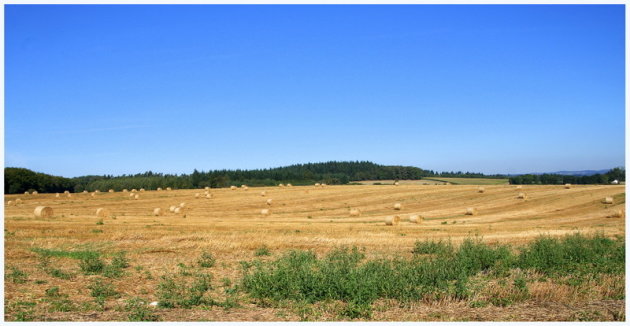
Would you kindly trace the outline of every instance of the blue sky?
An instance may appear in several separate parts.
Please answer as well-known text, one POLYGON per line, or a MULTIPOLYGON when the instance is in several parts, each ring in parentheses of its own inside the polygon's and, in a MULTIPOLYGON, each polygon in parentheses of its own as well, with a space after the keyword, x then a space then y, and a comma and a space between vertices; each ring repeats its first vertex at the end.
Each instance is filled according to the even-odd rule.
POLYGON ((430 5, 261 6, 85 5, 6 5, 5 10, 5 166, 18 166, 56 175, 116 174, 145 172, 189 173, 193 170, 266 168, 291 164, 335 160, 369 160, 379 164, 408 165, 441 171, 456 170, 490 173, 516 173, 610 168, 625 165, 625 110, 624 7, 620 5, 430 5))

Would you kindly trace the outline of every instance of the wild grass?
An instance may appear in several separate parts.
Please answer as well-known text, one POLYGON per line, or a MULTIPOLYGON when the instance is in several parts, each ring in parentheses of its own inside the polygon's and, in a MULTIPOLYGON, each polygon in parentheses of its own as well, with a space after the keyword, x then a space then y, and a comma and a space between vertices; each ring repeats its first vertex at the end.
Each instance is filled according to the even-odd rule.
POLYGON ((577 234, 560 239, 541 237, 521 248, 512 248, 506 245, 486 245, 479 239, 467 239, 456 248, 448 241, 418 241, 413 249, 414 257, 410 259, 399 258, 366 260, 363 252, 357 248, 339 248, 320 258, 310 251, 291 251, 273 261, 265 262, 257 260, 249 264, 243 264, 244 274, 241 287, 252 297, 261 300, 270 299, 276 301, 291 300, 310 304, 328 300, 339 300, 347 303, 344 315, 353 318, 369 316, 369 306, 378 299, 394 299, 404 303, 421 300, 429 301, 446 299, 469 300, 476 290, 470 285, 470 278, 476 275, 486 275, 499 280, 498 285, 505 288, 505 296, 492 298, 490 303, 497 306, 505 306, 528 299, 530 295, 527 280, 516 272, 520 270, 531 270, 551 277, 608 274, 624 274, 625 241, 621 239, 611 240, 599 234, 590 238, 577 234), (504 279, 512 274, 517 275, 509 282, 504 279))

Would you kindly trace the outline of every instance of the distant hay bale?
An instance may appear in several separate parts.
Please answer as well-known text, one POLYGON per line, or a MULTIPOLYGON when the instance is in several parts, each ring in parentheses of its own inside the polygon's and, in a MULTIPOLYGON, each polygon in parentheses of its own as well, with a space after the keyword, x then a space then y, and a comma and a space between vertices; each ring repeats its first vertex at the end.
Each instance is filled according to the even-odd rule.
POLYGON ((166 189, 167 191, 171 191, 173 189, 171 187, 167 187, 166 189))
POLYGON ((69 192, 67 195, 68 198, 72 197, 72 196, 69 192))
POLYGON ((183 207, 182 208, 186 206, 186 204, 187 203, 183 202, 179 204, 179 207, 183 207))
POLYGON ((320 183, 322 184, 319 186, 324 187, 327 185, 325 183, 320 183))
POLYGON ((287 186, 288 187, 292 187, 292 184, 291 183, 287 183, 286 187, 287 186))
POLYGON ((70 191, 66 190, 65 189, 64 194, 69 194, 69 192, 70 191))
POLYGON ((261 215, 265 215, 265 216, 270 214, 270 210, 268 209, 261 209, 261 215))
POLYGON ((159 187, 158 186, 157 191, 162 191, 162 189, 163 188, 159 187))
POLYGON ((261 196, 264 196, 262 197, 266 196, 266 191, 261 191, 261 196))
POLYGON ((88 192, 88 190, 83 190, 83 192, 81 192, 87 194, 88 192))
POLYGON ((625 211, 624 211, 620 209, 616 209, 618 210, 613 210, 615 211, 611 214, 606 217, 613 218, 621 218, 625 216, 625 211))
POLYGON ((146 190, 144 188, 140 188, 139 190, 140 192, 144 192, 146 190))
POLYGON ((566 189, 570 189, 571 188, 571 184, 568 183, 564 185, 565 190, 566 189))
POLYGON ((194 197, 198 199, 199 197, 200 199, 200 193, 196 193, 195 192, 194 197))
POLYGON ((136 193, 137 191, 134 187, 131 191, 132 193, 136 193))
POLYGON ((356 216, 360 216, 361 213, 359 209, 353 208, 354 209, 350 209, 349 214, 352 217, 356 216))
POLYGON ((267 199, 266 202, 267 205, 271 205, 272 203, 272 199, 267 199))
POLYGON ((111 215, 111 213, 108 209, 104 208, 98 208, 96 211, 96 216, 99 217, 107 217, 111 215))
POLYGON ((97 193, 100 193, 100 190, 97 189, 93 192, 97 193))
POLYGON ((209 194, 205 194, 205 198, 209 199, 212 198, 212 195, 208 193, 209 194))
POLYGON ((485 188, 483 187, 478 187, 478 192, 480 193, 484 193, 485 192, 485 188))
POLYGON ((233 185, 231 186, 230 187, 231 190, 236 190, 237 188, 237 187, 233 185))
POLYGON ((208 190, 205 190, 204 193, 206 195, 210 193, 208 190))
POLYGON ((400 217, 397 215, 393 216, 387 216, 385 220, 385 224, 390 226, 397 225, 400 223, 400 217))
POLYGON ((127 189, 123 189, 123 190, 121 191, 125 193, 129 191, 127 189))
POLYGON ((30 193, 27 191, 24 192, 25 195, 29 195, 30 193))
POLYGON ((277 186, 281 187, 285 187, 285 185, 281 183, 277 186))
POLYGON ((129 196, 129 197, 133 197, 132 198, 136 195, 134 193, 130 193, 129 196))
POLYGON ((207 186, 203 188, 206 190, 210 190, 210 187, 207 186))
POLYGON ((517 185, 516 188, 517 189, 522 189, 522 186, 521 185, 517 185))
POLYGON ((521 192, 521 193, 518 194, 517 198, 520 199, 527 199, 527 195, 526 194, 521 192))
POLYGON ((245 191, 248 191, 249 187, 248 189, 248 186, 245 186, 241 188, 245 191))
POLYGON ((394 186, 399 186, 399 182, 397 180, 395 183, 394 181, 394 186))
POLYGON ((177 207, 177 206, 172 205, 172 206, 169 207, 170 212, 174 212, 177 207))
POLYGON ((402 207, 401 203, 395 203, 393 207, 395 210, 401 210, 402 208, 402 207))
POLYGON ((314 185, 315 187, 319 187, 320 185, 320 183, 315 183, 314 185))
POLYGON ((477 213, 477 212, 476 208, 467 208, 466 211, 465 215, 476 215, 477 213))
POLYGON ((32 194, 35 195, 39 193, 37 191, 33 191, 32 194))
POLYGON ((140 197, 137 193, 134 197, 135 200, 138 200, 140 197))
POLYGON ((14 201, 9 200, 7 203, 7 206, 13 206, 15 204, 14 201))
POLYGON ((414 214, 409 216, 409 222, 419 224, 423 221, 421 220, 423 220, 421 216, 414 214))
POLYGON ((18 197, 15 201, 16 205, 21 203, 23 201, 19 198, 18 197))
POLYGON ((611 197, 605 197, 603 202, 606 204, 613 204, 613 198, 611 197))
POLYGON ((109 189, 108 192, 110 193, 114 193, 115 192, 114 189, 109 189))
POLYGON ((58 194, 57 192, 55 195, 56 198, 59 198, 60 196, 59 192, 58 194))
POLYGON ((45 218, 48 217, 52 217, 53 213, 53 209, 51 207, 45 206, 37 206, 34 211, 35 218, 36 217, 41 217, 45 218))
POLYGON ((160 208, 155 208, 153 211, 153 215, 155 216, 159 216, 163 215, 162 209, 160 208))
POLYGON ((95 197, 95 194, 97 193, 91 193, 91 195, 90 193, 91 197, 95 197))
POLYGON ((185 208, 183 207, 175 207, 174 212, 176 214, 184 214, 185 212, 185 208))

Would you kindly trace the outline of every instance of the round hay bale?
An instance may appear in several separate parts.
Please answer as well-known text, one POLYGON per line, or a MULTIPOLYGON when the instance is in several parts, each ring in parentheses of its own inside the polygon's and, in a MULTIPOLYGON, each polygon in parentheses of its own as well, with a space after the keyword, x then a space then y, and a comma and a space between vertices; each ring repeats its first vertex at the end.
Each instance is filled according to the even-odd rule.
POLYGON ((484 193, 485 192, 485 188, 483 187, 478 187, 478 192, 480 193, 484 193))
POLYGON ((97 193, 100 193, 100 190, 97 189, 93 192, 97 193))
POLYGON ((174 212, 177 207, 177 206, 172 205, 172 206, 169 207, 170 212, 174 212))
POLYGON ((465 215, 475 215, 477 214, 477 210, 474 208, 467 208, 466 211, 465 215))
POLYGON ((126 193, 129 191, 127 189, 123 189, 122 192, 126 193))
POLYGON ((137 191, 138 190, 134 188, 130 191, 133 193, 136 193, 137 191))
POLYGON ((59 198, 60 196, 59 192, 58 194, 57 192, 55 195, 56 198, 59 198))
POLYGON ((143 192, 146 190, 144 188, 139 188, 141 189, 138 191, 143 192))
POLYGON ((108 192, 110 193, 114 193, 115 192, 114 189, 109 189, 108 192))
POLYGON ((265 216, 270 214, 270 210, 268 209, 261 209, 261 215, 264 215, 265 216))
POLYGON ((136 195, 134 193, 130 193, 129 196, 130 197, 132 198, 136 195))
POLYGON ((352 217, 356 216, 360 216, 361 213, 359 209, 355 208, 351 209, 350 208, 349 215, 352 217))
POLYGON ((314 185, 315 187, 319 187, 320 185, 320 183, 315 183, 314 185))
POLYGON ((204 193, 206 195, 210 193, 208 190, 205 190, 204 193))
POLYGON ((162 189, 163 188, 159 187, 158 186, 157 191, 162 191, 162 189))
POLYGON ((185 202, 183 202, 179 204, 179 207, 183 207, 182 208, 186 206, 185 202))
POLYGON ((385 224, 390 226, 397 225, 400 223, 400 217, 397 215, 393 216, 387 216, 385 220, 385 224))
POLYGON ((564 185, 565 190, 566 189, 570 189, 571 188, 571 184, 568 183, 564 185))
POLYGON ((153 211, 153 215, 156 216, 162 216, 163 214, 162 209, 160 208, 155 208, 153 211))
POLYGON ((212 198, 212 195, 208 193, 209 194, 205 194, 205 198, 209 199, 212 198))
POLYGON ((69 192, 70 191, 66 190, 65 189, 64 194, 69 194, 69 192))
POLYGON ((291 183, 287 183, 286 187, 287 186, 288 187, 292 187, 292 184, 291 183))
POLYGON ((175 207, 174 212, 176 214, 184 214, 185 212, 185 208, 183 207, 175 207))
POLYGON ((401 210, 402 208, 402 207, 401 203, 395 203, 393 207, 395 211, 396 210, 401 210))
POLYGON ((68 198, 72 197, 72 196, 69 192, 67 195, 68 198))
POLYGON ((521 193, 518 194, 517 198, 520 199, 527 199, 527 195, 526 194, 521 192, 521 193))
POLYGON ((266 191, 261 191, 260 195, 261 193, 261 196, 264 196, 262 197, 266 196, 266 191))
POLYGON ((605 197, 603 201, 606 204, 613 204, 613 202, 614 202, 612 197, 605 197))
POLYGON ((167 191, 171 191, 173 189, 171 187, 167 187, 166 189, 167 191))
POLYGON ((200 198, 200 193, 195 193, 194 196, 196 199, 200 198))
POLYGON ((616 209, 618 210, 613 210, 615 211, 611 214, 606 217, 613 218, 621 218, 625 216, 625 211, 624 211, 620 209, 616 209))
POLYGON ((85 190, 81 192, 87 194, 88 192, 89 191, 85 190))
POLYGON ((9 200, 7 203, 7 206, 13 206, 15 204, 14 201, 9 200))
POLYGON ((267 199, 266 202, 267 205, 271 205, 272 203, 272 199, 267 199))
POLYGON ((34 211, 35 218, 36 217, 41 217, 45 218, 48 217, 52 217, 53 213, 53 209, 51 207, 45 206, 37 206, 34 211))
POLYGON ((231 186, 230 187, 231 190, 236 190, 237 188, 237 187, 233 185, 231 186))
POLYGON ((397 180, 395 183, 394 181, 394 186, 399 186, 399 182, 397 180))
POLYGON ((104 208, 98 208, 96 211, 96 216, 99 217, 107 217, 111 215, 111 213, 108 209, 104 208))
POLYGON ((244 184, 243 185, 242 183, 241 188, 247 188, 248 186, 244 184))
POLYGON ((241 188, 245 191, 248 191, 249 188, 246 186, 241 188))
POLYGON ((25 195, 29 195, 30 193, 27 191, 24 192, 25 195))
POLYGON ((16 205, 21 203, 23 201, 19 198, 18 197, 15 201, 16 205))
POLYGON ((409 216, 409 222, 419 224, 423 221, 421 220, 423 220, 421 216, 414 214, 409 216))
POLYGON ((140 197, 137 193, 134 197, 135 200, 138 200, 140 197))
POLYGON ((285 185, 281 183, 277 186, 282 187, 286 186, 285 185))
POLYGON ((327 185, 325 183, 321 183, 321 187, 325 187, 327 185))
POLYGON ((91 197, 95 197, 95 194, 97 193, 91 193, 91 195, 90 193, 91 197))
POLYGON ((37 191, 33 191, 32 194, 35 195, 39 193, 37 191))
POLYGON ((209 189, 210 191, 210 187, 207 186, 203 188, 208 191, 209 189))

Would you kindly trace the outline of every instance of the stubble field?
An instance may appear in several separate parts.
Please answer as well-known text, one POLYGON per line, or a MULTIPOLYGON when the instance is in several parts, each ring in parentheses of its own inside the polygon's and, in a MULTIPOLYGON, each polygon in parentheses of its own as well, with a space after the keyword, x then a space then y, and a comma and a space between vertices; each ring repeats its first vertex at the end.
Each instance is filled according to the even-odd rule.
MULTIPOLYGON (((604 320, 624 319, 625 299, 617 294, 625 292, 623 275, 606 275, 596 281, 573 287, 554 283, 539 275, 528 274, 528 298, 508 305, 474 304, 472 299, 460 300, 448 297, 402 304, 392 299, 379 299, 373 304, 369 314, 340 312, 337 307, 345 304, 334 301, 299 304, 287 301, 272 302, 251 298, 240 284, 247 266, 258 260, 264 263, 278 259, 291 250, 309 250, 321 257, 338 248, 355 246, 361 249, 367 259, 412 259, 416 241, 448 239, 456 246, 469 237, 492 246, 506 244, 515 247, 526 245, 541 235, 560 237, 580 232, 587 235, 599 232, 609 238, 625 236, 625 218, 610 218, 618 210, 625 211, 625 186, 538 186, 487 185, 483 193, 478 192, 478 186, 448 185, 402 185, 398 186, 312 186, 211 189, 212 198, 204 198, 204 190, 143 191, 137 200, 122 192, 66 195, 5 195, 5 320, 209 320, 345 320, 351 318, 371 320, 604 320), (152 307, 148 303, 163 300, 168 278, 190 278, 189 282, 203 274, 212 278, 202 292, 209 299, 200 304, 152 307), (106 266, 114 266, 114 258, 123 251, 126 262, 117 273, 86 272, 84 254, 97 253, 106 266), (32 210, 41 205, 52 207, 55 215, 48 218, 35 218, 32 210), (385 226, 385 217, 400 215, 400 225, 385 226), (106 208, 112 213, 106 217, 96 217, 96 208, 106 208), (183 214, 169 212, 169 206, 184 204, 183 214), (407 221, 414 213, 425 219, 416 225, 407 221), (477 215, 464 215, 469 206, 477 209, 477 215), (153 210, 159 207, 166 213, 162 216, 153 216, 153 210), (111 287, 110 295, 93 289, 111 287), (23 200, 19 205, 6 206, 7 201, 23 200), (360 209, 360 216, 350 216, 349 210, 360 209), (602 203, 604 197, 613 197, 613 204, 602 203), (200 262, 204 253, 208 262, 205 268, 200 262), (518 193, 526 193, 527 199, 517 199, 518 193), (394 210, 394 203, 401 203, 401 210, 394 210), (261 215, 261 209, 269 209, 269 215, 261 215)), ((502 286, 486 286, 485 295, 490 295, 502 286)))

